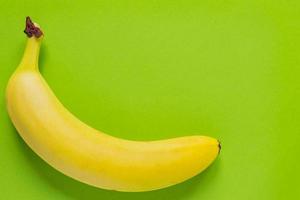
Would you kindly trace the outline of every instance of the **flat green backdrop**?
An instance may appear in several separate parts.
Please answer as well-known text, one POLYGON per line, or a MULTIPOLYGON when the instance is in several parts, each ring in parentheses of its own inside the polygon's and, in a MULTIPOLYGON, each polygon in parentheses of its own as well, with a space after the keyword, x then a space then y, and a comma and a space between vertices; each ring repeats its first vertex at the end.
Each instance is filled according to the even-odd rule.
POLYGON ((229 200, 252 199, 258 200, 275 199, 297 199, 300 195, 299 143, 300 133, 300 1, 261 0, 167 0, 85 1, 58 0, 14 1, 0 0, 0 121, 0 181, 1 199, 50 200, 76 199, 131 200, 198 200, 214 199, 229 200), (150 140, 195 134, 203 134, 219 138, 223 146, 221 154, 211 167, 200 175, 179 185, 157 191, 141 193, 124 193, 101 190, 75 181, 52 169, 28 148, 18 135, 10 121, 5 108, 5 87, 10 76, 17 66, 22 55, 26 38, 22 32, 27 14, 40 24, 45 34, 40 60, 41 72, 64 105, 85 122, 114 136, 138 140, 150 140))

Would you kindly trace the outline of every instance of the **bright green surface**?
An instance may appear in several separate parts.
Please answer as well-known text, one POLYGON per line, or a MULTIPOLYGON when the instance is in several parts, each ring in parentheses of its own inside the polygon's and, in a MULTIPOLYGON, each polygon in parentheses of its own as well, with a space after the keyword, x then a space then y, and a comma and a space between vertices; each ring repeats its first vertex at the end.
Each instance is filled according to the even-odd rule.
POLYGON ((0 0, 0 100, 0 181, 1 199, 37 199, 50 200, 55 199, 166 200, 226 199, 230 200, 253 199, 258 200, 275 199, 297 199, 300 195, 299 149, 300 128, 300 1, 260 1, 218 0, 192 1, 167 0, 157 1, 83 1, 79 4, 72 1, 10 1, 0 0), (42 73, 61 101, 78 117, 89 124, 112 135, 130 139, 151 140, 199 133, 219 138, 223 145, 221 154, 215 163, 204 173, 182 184, 158 191, 142 193, 126 193, 112 192, 94 188, 75 181, 57 172, 41 160, 24 144, 11 124, 5 109, 4 93, 7 80, 18 64, 24 48, 25 36, 22 32, 26 14, 30 16, 41 25, 45 33, 40 65, 42 73))

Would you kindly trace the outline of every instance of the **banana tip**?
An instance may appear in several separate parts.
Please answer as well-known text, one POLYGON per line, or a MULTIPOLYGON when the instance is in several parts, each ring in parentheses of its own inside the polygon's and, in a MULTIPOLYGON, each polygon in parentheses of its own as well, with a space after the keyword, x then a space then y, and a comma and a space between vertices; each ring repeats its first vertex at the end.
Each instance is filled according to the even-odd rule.
POLYGON ((221 143, 218 139, 218 147, 219 149, 218 154, 220 154, 221 148, 221 143))
POLYGON ((37 38, 41 37, 43 34, 43 33, 40 28, 37 24, 32 22, 31 18, 28 15, 26 18, 26 24, 24 32, 29 38, 33 36, 37 38))

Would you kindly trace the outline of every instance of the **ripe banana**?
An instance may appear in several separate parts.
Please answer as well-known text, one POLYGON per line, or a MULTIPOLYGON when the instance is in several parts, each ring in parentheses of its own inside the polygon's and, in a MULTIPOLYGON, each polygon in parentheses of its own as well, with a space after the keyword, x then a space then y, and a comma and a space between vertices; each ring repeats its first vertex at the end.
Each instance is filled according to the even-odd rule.
POLYGON ((217 156, 220 150, 220 143, 216 139, 204 136, 191 136, 154 141, 132 141, 113 137, 94 129, 81 121, 72 114, 62 105, 39 72, 38 65, 39 52, 43 36, 41 29, 27 17, 25 33, 28 37, 24 55, 18 67, 10 79, 6 91, 7 110, 12 121, 20 135, 32 150, 53 167, 64 174, 84 183, 105 189, 130 192, 147 191, 163 188, 182 182, 198 174, 210 165, 217 156))

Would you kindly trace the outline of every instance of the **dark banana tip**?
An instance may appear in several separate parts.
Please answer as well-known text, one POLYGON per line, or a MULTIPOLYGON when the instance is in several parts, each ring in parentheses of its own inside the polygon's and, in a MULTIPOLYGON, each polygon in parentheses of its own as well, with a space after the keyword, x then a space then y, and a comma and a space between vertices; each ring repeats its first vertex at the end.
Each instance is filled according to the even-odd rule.
POLYGON ((29 38, 33 36, 37 38, 41 37, 43 34, 43 33, 39 27, 38 27, 34 24, 29 16, 27 16, 26 19, 26 26, 24 32, 29 38))
POLYGON ((221 143, 218 139, 218 147, 219 149, 218 154, 220 154, 221 148, 221 143))

